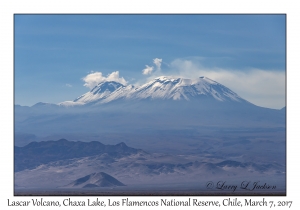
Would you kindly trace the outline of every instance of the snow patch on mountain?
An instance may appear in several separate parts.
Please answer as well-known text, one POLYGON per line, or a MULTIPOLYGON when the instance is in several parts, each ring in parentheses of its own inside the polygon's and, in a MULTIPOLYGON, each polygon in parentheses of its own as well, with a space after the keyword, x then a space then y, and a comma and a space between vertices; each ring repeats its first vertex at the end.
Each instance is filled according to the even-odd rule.
POLYGON ((60 103, 57 105, 67 107, 80 106, 86 104, 83 102, 79 102, 69 101, 65 101, 60 103))

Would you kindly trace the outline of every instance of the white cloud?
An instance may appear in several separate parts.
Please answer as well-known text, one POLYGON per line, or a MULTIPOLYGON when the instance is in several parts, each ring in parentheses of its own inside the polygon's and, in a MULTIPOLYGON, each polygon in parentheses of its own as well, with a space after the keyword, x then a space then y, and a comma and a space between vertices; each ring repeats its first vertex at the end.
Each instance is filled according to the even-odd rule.
POLYGON ((242 97, 250 102, 260 106, 272 108, 281 108, 286 106, 285 101, 285 71, 274 71, 260 69, 236 70, 217 68, 210 69, 203 66, 198 62, 194 62, 191 60, 176 59, 169 65, 172 69, 172 76, 175 76, 189 78, 196 78, 200 76, 205 76, 218 82, 224 85, 232 90, 242 97))
POLYGON ((152 60, 154 61, 153 62, 156 66, 158 71, 162 70, 161 69, 161 67, 162 59, 156 58, 152 60))
POLYGON ((86 83, 83 85, 91 89, 97 85, 101 82, 106 81, 113 81, 118 82, 126 86, 127 82, 124 78, 119 76, 119 71, 116 71, 109 74, 105 77, 106 76, 103 76, 102 72, 93 72, 89 74, 83 78, 81 79, 86 83))
POLYGON ((72 87, 72 85, 70 84, 66 84, 66 87, 72 87))
POLYGON ((156 74, 160 72, 161 68, 162 59, 156 58, 154 60, 153 58, 153 63, 154 63, 156 67, 154 71, 154 68, 155 67, 151 66, 146 65, 146 68, 142 70, 143 74, 145 75, 149 75, 153 73, 157 73, 156 74))
POLYGON ((152 73, 153 69, 153 67, 151 66, 146 65, 146 68, 142 70, 144 71, 142 71, 144 75, 147 75, 152 73))

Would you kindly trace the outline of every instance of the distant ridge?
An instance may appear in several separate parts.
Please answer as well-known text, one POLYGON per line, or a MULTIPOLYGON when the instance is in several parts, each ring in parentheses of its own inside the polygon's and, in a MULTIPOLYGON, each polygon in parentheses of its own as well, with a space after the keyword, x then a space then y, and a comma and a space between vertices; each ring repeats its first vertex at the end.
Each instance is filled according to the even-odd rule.
POLYGON ((93 141, 91 142, 69 141, 65 139, 61 139, 57 141, 52 141, 32 142, 27 145, 23 147, 19 147, 15 146, 15 172, 20 171, 26 169, 31 169, 42 164, 45 164, 53 161, 84 157, 96 155, 100 155, 105 153, 113 157, 120 157, 138 153, 143 151, 129 147, 123 142, 115 145, 105 145, 99 142, 93 141))

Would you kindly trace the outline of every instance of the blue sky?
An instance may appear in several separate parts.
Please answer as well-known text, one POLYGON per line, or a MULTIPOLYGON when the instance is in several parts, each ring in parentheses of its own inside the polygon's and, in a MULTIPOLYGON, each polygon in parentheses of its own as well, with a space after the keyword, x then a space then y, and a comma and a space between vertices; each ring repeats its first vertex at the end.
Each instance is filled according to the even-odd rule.
POLYGON ((73 100, 89 90, 83 79, 93 72, 101 72, 104 77, 118 70, 120 77, 132 84, 140 84, 156 76, 163 75, 176 75, 184 77, 190 77, 207 76, 227 86, 244 98, 257 105, 274 108, 282 108, 285 104, 285 49, 286 40, 285 33, 286 15, 14 15, 14 50, 15 104, 26 105, 30 106, 38 102, 58 103, 67 100, 73 100), (146 75, 142 73, 146 66, 153 67, 153 73, 146 75), (162 59, 160 69, 153 62, 154 58, 162 59))

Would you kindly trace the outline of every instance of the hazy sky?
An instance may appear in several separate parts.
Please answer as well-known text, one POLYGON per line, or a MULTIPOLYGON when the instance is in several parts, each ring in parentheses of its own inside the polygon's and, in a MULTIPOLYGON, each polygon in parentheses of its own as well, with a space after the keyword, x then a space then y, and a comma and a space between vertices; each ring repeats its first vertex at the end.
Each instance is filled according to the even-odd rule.
POLYGON ((15 104, 26 105, 32 105, 38 102, 57 103, 68 100, 73 100, 86 92, 98 81, 104 79, 110 79, 129 84, 140 84, 152 78, 162 75, 170 75, 190 78, 202 76, 206 76, 228 87, 245 99, 257 105, 274 108, 282 108, 285 104, 286 30, 286 15, 280 15, 15 15, 14 35, 15 104))

